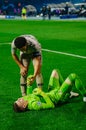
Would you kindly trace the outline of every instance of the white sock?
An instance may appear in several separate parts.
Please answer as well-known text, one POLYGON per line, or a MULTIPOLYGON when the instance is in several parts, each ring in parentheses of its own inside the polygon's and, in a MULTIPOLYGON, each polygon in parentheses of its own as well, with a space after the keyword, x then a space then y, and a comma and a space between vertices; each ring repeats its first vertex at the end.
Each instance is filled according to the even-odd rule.
POLYGON ((40 74, 36 76, 36 82, 38 87, 42 88, 43 84, 43 79, 42 74, 40 74))
POLYGON ((83 102, 86 102, 86 97, 83 97, 83 102))

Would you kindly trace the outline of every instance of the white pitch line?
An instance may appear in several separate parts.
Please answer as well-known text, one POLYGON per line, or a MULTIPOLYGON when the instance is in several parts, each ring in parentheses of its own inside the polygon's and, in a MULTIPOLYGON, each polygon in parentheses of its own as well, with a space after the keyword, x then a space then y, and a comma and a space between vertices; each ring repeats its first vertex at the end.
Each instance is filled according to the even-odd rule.
POLYGON ((3 45, 10 44, 12 43, 0 43, 0 45, 3 45))
POLYGON ((68 53, 57 51, 50 50, 46 49, 42 49, 43 51, 50 52, 58 54, 67 55, 73 57, 84 59, 86 59, 86 56, 82 56, 69 53, 68 53))
MULTIPOLYGON (((42 51, 44 51, 54 53, 58 54, 67 55, 73 57, 84 59, 86 59, 86 56, 75 55, 75 54, 68 53, 57 51, 50 50, 46 49, 42 49, 42 51)), ((12 43, 0 43, 0 45, 10 44, 12 43)))

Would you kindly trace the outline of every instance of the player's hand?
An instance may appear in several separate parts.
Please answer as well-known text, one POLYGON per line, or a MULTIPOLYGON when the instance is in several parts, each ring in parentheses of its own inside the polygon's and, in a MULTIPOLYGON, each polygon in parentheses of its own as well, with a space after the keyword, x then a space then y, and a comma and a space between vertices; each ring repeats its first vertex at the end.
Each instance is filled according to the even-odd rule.
POLYGON ((36 88, 33 90, 33 94, 37 95, 41 94, 42 90, 40 88, 36 88))
POLYGON ((35 79, 34 75, 29 75, 27 78, 27 85, 31 85, 34 81, 35 79))
POLYGON ((20 73, 22 76, 26 76, 27 72, 27 67, 22 67, 20 71, 20 73))

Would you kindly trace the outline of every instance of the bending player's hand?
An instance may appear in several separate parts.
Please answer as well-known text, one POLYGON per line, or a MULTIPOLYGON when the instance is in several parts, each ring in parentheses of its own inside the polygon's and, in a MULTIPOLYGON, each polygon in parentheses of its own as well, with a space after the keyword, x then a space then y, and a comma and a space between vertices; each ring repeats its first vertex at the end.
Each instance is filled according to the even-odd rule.
POLYGON ((27 67, 22 67, 20 71, 20 73, 22 76, 26 76, 27 72, 27 67))

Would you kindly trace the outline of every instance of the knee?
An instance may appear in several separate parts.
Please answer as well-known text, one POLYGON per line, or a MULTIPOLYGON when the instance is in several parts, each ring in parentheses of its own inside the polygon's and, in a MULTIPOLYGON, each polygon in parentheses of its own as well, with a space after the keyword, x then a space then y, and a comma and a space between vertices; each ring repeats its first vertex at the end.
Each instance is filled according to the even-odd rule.
POLYGON ((36 76, 36 78, 39 77, 43 76, 42 75, 40 71, 36 76))
POLYGON ((73 80, 76 78, 76 74, 75 73, 71 73, 69 76, 70 79, 73 80))
POLYGON ((57 78, 59 78, 59 75, 56 69, 55 68, 52 72, 51 76, 57 78))
POLYGON ((27 76, 23 76, 21 75, 20 79, 20 83, 23 84, 27 83, 26 82, 27 76))

